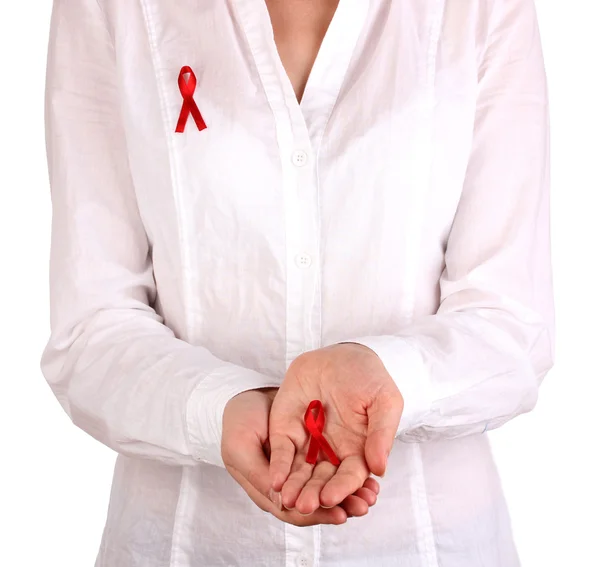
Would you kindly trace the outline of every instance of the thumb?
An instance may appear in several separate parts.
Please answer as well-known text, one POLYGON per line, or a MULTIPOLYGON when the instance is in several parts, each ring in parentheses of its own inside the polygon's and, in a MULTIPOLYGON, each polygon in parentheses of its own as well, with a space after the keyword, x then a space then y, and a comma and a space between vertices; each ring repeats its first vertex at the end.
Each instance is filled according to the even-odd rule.
POLYGON ((372 474, 380 477, 384 475, 389 454, 391 452, 403 409, 402 398, 397 398, 388 394, 383 393, 378 396, 367 410, 368 422, 367 437, 365 445, 365 459, 372 474))
POLYGON ((272 492, 269 471, 269 463, 259 439, 253 437, 252 439, 238 445, 235 455, 232 455, 230 466, 234 469, 258 492, 266 498, 274 502, 281 509, 280 504, 274 500, 275 497, 272 492))

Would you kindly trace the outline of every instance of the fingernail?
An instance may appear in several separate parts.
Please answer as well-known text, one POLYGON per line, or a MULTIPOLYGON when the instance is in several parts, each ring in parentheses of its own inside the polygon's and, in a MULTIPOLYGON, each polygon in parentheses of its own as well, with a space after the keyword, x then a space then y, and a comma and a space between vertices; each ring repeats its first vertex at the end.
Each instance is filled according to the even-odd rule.
POLYGON ((282 509, 282 503, 281 492, 276 492, 271 488, 269 491, 269 498, 276 506, 280 512, 282 509))
POLYGON ((330 509, 335 507, 335 505, 331 506, 327 506, 321 505, 322 508, 326 509, 330 509))

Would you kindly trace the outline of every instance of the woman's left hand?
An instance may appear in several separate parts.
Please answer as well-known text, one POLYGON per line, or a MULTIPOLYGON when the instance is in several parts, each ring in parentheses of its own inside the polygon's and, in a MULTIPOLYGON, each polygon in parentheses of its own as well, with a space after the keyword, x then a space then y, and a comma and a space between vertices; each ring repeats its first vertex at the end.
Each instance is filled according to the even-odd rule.
POLYGON ((289 367, 272 405, 269 421, 270 459, 270 474, 273 490, 281 493, 283 506, 306 515, 320 508, 336 506, 361 488, 371 473, 383 476, 404 406, 402 395, 376 353, 367 347, 354 343, 340 343, 304 353, 295 359, 289 367), (312 400, 321 400, 326 413, 324 435, 341 461, 338 468, 323 458, 314 465, 305 462, 310 437, 304 422, 305 411, 312 400))

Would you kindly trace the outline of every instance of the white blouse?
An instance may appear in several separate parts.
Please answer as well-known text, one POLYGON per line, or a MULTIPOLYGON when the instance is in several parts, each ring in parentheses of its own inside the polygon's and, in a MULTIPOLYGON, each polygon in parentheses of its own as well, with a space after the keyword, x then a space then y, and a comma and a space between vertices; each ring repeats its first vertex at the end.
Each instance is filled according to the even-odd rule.
POLYGON ((554 326, 549 236, 548 104, 545 73, 533 0, 340 0, 299 105, 276 48, 265 0, 54 0, 49 47, 46 99, 47 148, 53 207, 51 258, 51 336, 41 358, 42 372, 73 423, 118 453, 108 515, 96 567, 304 566, 515 567, 519 565, 503 495, 486 432, 535 407, 540 383, 553 363, 554 326), (226 401, 244 390, 279 385, 291 361, 303 352, 343 341, 357 341, 376 351, 405 398, 405 409, 377 503, 367 515, 340 526, 296 527, 260 510, 225 470, 220 454, 221 422, 226 401), (192 98, 206 127, 190 113, 182 133, 175 130, 183 107, 191 103, 177 82, 182 66, 189 66, 198 80, 192 98))

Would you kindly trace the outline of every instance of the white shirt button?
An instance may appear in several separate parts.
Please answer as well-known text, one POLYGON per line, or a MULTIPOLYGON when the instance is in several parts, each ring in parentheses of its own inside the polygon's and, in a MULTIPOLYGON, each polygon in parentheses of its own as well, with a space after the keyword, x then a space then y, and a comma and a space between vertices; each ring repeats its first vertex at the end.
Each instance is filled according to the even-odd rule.
POLYGON ((310 267, 312 263, 312 259, 310 255, 303 253, 296 255, 295 261, 298 268, 306 268, 310 267))
POLYGON ((295 166, 300 167, 305 166, 308 160, 308 155, 305 151, 301 150, 297 150, 293 152, 292 157, 292 162, 295 166))
POLYGON ((312 564, 309 558, 305 555, 299 555, 296 562, 298 566, 299 567, 310 567, 312 564))

